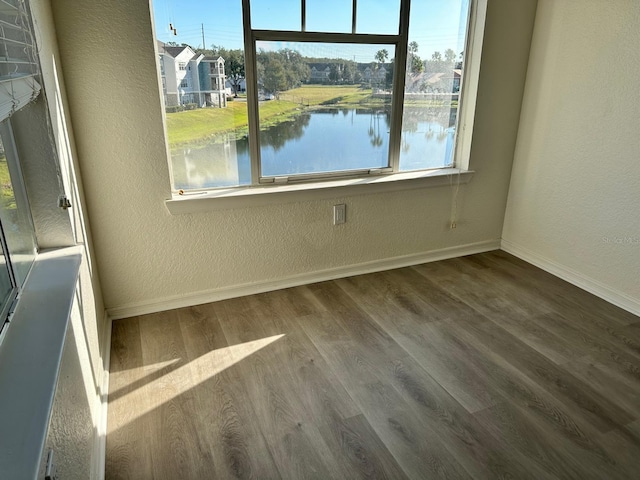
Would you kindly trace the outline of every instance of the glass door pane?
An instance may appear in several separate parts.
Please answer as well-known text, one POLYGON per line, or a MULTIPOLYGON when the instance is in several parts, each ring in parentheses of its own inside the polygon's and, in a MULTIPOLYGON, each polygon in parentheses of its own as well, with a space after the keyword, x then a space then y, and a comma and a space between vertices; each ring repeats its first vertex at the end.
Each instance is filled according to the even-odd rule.
POLYGON ((5 120, 0 125, 0 219, 4 233, 8 250, 14 270, 16 281, 19 286, 23 284, 34 260, 36 252, 36 244, 32 220, 19 166, 17 153, 14 142, 9 120, 5 120))

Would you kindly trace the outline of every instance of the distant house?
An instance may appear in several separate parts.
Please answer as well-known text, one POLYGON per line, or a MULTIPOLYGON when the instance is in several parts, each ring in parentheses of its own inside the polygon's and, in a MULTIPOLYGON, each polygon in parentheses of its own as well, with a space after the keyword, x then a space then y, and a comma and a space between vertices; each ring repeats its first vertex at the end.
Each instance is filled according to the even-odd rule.
POLYGON ((462 71, 459 69, 453 69, 445 72, 408 74, 405 84, 405 91, 409 93, 458 93, 460 89, 460 84, 462 71))
POLYGON ((311 67, 310 74, 310 83, 324 83, 330 80, 331 69, 328 64, 312 63, 308 65, 311 67))
MULTIPOLYGON (((238 82, 238 92, 246 92, 246 79, 244 78, 240 78, 238 82)), ((225 85, 226 89, 230 95, 234 91, 234 87, 230 80, 227 78, 225 85)))
POLYGON ((384 81, 386 78, 387 70, 383 64, 377 69, 375 70, 368 66, 364 69, 363 76, 364 81, 379 81, 377 82, 384 81))
POLYGON ((193 49, 187 46, 171 46, 158 41, 159 62, 162 81, 163 94, 166 106, 173 106, 194 103, 201 107, 208 106, 223 108, 227 106, 225 86, 226 78, 224 67, 224 59, 220 57, 215 58, 196 53, 193 49))
POLYGON ((202 57, 198 63, 198 71, 200 79, 200 102, 204 101, 205 105, 223 108, 227 106, 226 85, 226 78, 224 66, 225 62, 222 57, 212 58, 214 57, 202 57))

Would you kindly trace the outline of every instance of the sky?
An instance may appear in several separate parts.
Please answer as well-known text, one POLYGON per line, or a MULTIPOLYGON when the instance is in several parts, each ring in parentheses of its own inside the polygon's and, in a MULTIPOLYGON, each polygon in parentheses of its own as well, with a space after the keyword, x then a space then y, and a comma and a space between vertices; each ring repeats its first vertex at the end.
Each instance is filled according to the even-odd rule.
MULTIPOLYGON (((202 46, 202 26, 204 26, 205 45, 209 49, 213 44, 232 49, 243 48, 241 0, 153 0, 156 34, 159 40, 166 42, 186 43, 196 48, 202 46), (170 24, 177 30, 177 35, 173 35, 169 28, 170 24)), ((459 54, 464 48, 464 33, 468 0, 412 0, 409 40, 419 43, 418 56, 429 59, 434 51, 443 52, 450 47, 459 54)), ((251 0, 252 29, 300 30, 301 16, 301 0, 251 0)), ((306 0, 307 31, 351 33, 352 0, 306 0)), ((356 33, 370 33, 397 34, 400 0, 358 0, 356 33)), ((393 57, 392 48, 378 45, 331 46, 310 44, 301 54, 307 56, 346 58, 365 63, 372 61, 376 51, 385 47, 393 57)), ((258 48, 275 49, 294 46, 283 42, 258 43, 258 48)), ((299 51, 300 44, 294 44, 299 51)))

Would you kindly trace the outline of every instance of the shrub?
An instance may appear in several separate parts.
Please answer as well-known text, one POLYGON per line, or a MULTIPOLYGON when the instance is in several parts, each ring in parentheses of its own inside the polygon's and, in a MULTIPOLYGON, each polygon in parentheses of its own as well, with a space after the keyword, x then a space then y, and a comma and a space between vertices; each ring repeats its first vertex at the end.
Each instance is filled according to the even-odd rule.
POLYGON ((184 111, 184 106, 180 105, 175 105, 173 106, 166 106, 166 113, 174 113, 184 111))
POLYGON ((197 108, 197 104, 195 103, 188 103, 185 105, 185 109, 188 110, 195 110, 197 108))

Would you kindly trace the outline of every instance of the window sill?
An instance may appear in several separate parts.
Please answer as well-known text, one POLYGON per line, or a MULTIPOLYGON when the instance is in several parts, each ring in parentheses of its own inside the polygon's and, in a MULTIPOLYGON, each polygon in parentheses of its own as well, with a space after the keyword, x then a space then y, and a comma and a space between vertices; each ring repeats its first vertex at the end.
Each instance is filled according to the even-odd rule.
POLYGON ((391 175, 362 177, 327 181, 281 185, 271 185, 229 188, 194 192, 188 192, 182 195, 175 195, 165 203, 169 212, 173 215, 277 204, 368 194, 373 194, 403 190, 453 185, 469 183, 475 172, 451 168, 434 170, 399 173, 391 175))
POLYGON ((3 478, 37 478, 43 453, 56 388, 64 341, 74 296, 81 259, 81 252, 76 246, 42 253, 38 255, 23 289, 0 349, 0 432, 4 432, 0 437, 0 468, 3 478))

